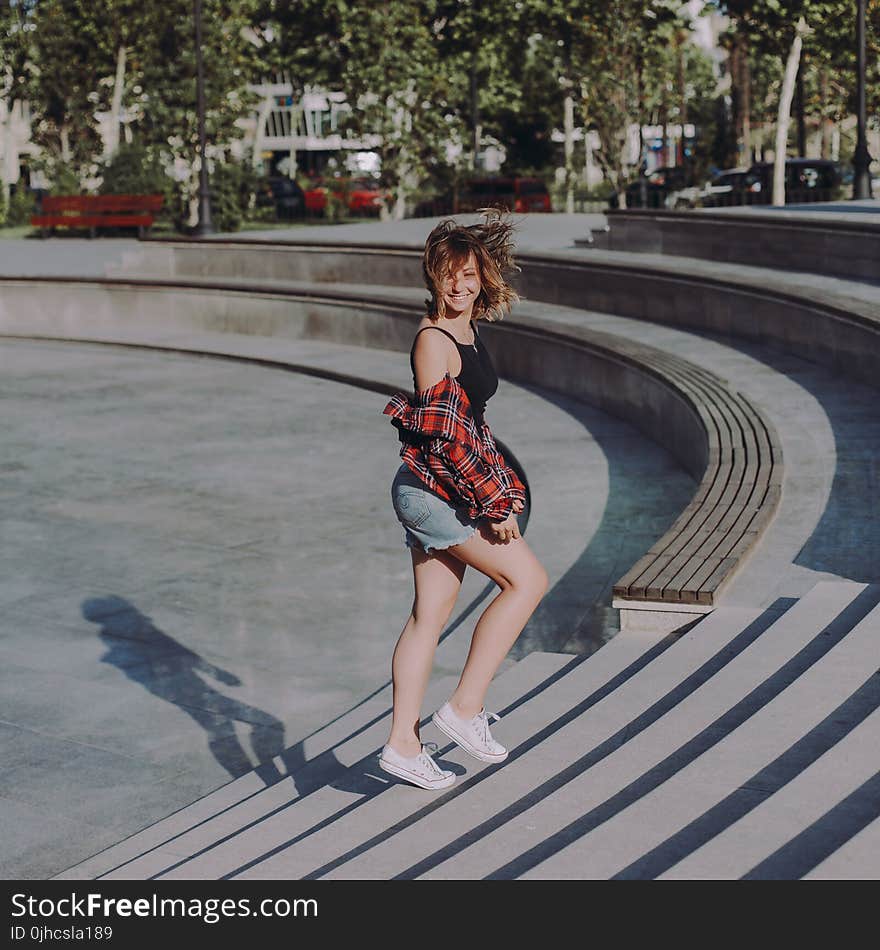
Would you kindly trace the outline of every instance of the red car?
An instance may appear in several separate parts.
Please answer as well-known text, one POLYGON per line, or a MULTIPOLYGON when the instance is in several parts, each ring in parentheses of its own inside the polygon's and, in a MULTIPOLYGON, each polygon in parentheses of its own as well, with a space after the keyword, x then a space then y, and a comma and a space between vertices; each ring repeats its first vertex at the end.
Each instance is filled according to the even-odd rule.
POLYGON ((516 177, 490 177, 471 180, 465 184, 459 199, 458 211, 474 211, 482 207, 500 207, 519 213, 535 212, 548 213, 552 211, 551 199, 546 185, 540 178, 516 177))
POLYGON ((368 178, 349 179, 333 178, 318 181, 313 187, 305 191, 305 207, 308 214, 325 214, 328 192, 342 200, 348 213, 352 215, 378 215, 386 195, 377 182, 368 178))

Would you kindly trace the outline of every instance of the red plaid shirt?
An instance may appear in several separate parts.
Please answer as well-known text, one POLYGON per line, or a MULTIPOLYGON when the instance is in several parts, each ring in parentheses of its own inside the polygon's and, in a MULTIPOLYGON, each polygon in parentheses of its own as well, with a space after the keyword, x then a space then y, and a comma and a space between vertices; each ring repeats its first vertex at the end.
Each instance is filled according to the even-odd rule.
POLYGON ((511 513, 514 500, 525 503, 525 487, 498 450, 488 424, 477 425, 472 415, 468 398, 462 386, 448 373, 437 384, 411 398, 402 393, 395 394, 384 410, 398 430, 403 446, 399 454, 408 467, 430 490, 456 505, 466 505, 470 519, 486 518, 503 521, 511 513))

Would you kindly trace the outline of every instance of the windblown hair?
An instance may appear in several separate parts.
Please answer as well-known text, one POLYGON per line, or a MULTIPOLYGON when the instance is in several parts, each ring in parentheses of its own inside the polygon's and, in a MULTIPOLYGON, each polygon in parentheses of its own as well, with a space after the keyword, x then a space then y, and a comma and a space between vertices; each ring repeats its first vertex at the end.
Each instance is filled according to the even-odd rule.
POLYGON ((498 209, 480 209, 485 218, 483 223, 466 226, 456 224, 454 220, 447 219, 438 224, 427 238, 423 260, 423 271, 426 286, 431 295, 426 304, 430 317, 443 317, 446 310, 441 291, 443 281, 466 263, 470 254, 474 253, 481 284, 481 291, 474 305, 473 319, 500 320, 520 296, 507 283, 505 277, 519 270, 513 259, 513 226, 498 209))

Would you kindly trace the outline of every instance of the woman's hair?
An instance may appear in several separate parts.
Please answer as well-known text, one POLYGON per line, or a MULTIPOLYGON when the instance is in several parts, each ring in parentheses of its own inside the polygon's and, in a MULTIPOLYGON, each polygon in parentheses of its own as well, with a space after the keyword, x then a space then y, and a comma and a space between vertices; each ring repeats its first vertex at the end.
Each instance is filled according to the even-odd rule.
POLYGON ((470 254, 474 253, 481 284, 481 291, 474 305, 473 319, 499 320, 520 297, 506 282, 505 275, 519 270, 513 259, 513 226, 498 209, 483 209, 479 212, 486 217, 483 223, 466 226, 457 224, 451 219, 446 219, 436 226, 427 238, 423 260, 423 270, 426 286, 432 296, 425 303, 431 317, 443 317, 446 313, 441 291, 443 281, 466 263, 470 254))

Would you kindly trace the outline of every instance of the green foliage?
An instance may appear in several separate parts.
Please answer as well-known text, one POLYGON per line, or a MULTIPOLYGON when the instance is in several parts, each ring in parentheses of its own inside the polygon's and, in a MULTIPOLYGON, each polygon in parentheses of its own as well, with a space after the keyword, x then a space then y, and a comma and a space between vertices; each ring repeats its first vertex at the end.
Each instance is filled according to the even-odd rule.
MULTIPOLYGON (((856 8, 850 0, 715 0, 714 5, 732 17, 731 30, 721 41, 731 44, 735 37, 747 43, 753 88, 752 103, 754 124, 775 122, 783 65, 793 39, 798 19, 803 15, 809 30, 803 41, 801 71, 804 87, 805 113, 817 119, 822 118, 838 122, 855 111, 856 73, 856 8)), ((867 75, 866 82, 868 112, 875 122, 880 111, 880 0, 866 0, 867 75)))
POLYGON ((71 167, 60 162, 55 164, 51 171, 50 184, 50 190, 52 195, 78 195, 84 192, 78 173, 71 167))
POLYGON ((5 226, 10 227, 17 227, 28 224, 31 216, 36 212, 36 205, 34 195, 20 182, 12 191, 7 204, 5 226))
POLYGON ((179 186, 165 171, 156 149, 149 149, 139 143, 122 143, 114 155, 101 166, 102 181, 98 190, 100 194, 162 194, 164 198, 163 208, 156 219, 160 222, 172 222, 178 227, 182 226, 182 210, 183 200, 179 186))
MULTIPOLYGON (((247 83, 287 74, 297 95, 307 87, 343 90, 352 108, 344 133, 376 145, 382 164, 383 186, 394 193, 396 214, 419 195, 454 187, 472 172, 474 134, 496 138, 507 151, 506 172, 548 171, 559 159, 551 133, 563 125, 563 99, 572 95, 576 106, 575 124, 593 129, 602 143, 594 158, 615 189, 629 179, 627 130, 633 125, 693 122, 699 127, 693 164, 701 169, 736 154, 713 69, 692 42, 682 0, 304 0, 202 0, 209 160, 219 163, 212 181, 218 226, 235 227, 252 199, 245 173, 220 157, 243 132, 237 121, 253 109, 247 83)), ((180 219, 198 187, 193 0, 0 0, 0 96, 8 103, 25 98, 31 103, 34 139, 44 150, 42 162, 52 183, 79 192, 79 183, 102 171, 105 191, 163 191, 180 219), (122 149, 103 169, 96 113, 107 113, 116 102, 142 151, 122 149), (182 183, 158 176, 171 166, 184 170, 182 183)), ((854 6, 850 0, 714 0, 713 6, 731 14, 735 39, 749 47, 753 141, 775 122, 782 61, 801 13, 812 27, 803 50, 804 106, 810 115, 838 121, 854 111, 854 6)), ((869 113, 880 110, 880 0, 868 0, 869 113)))
POLYGON ((245 163, 232 162, 217 165, 211 173, 209 183, 213 226, 219 231, 230 232, 239 230, 245 218, 250 215, 258 182, 258 177, 252 167, 245 163))
MULTIPOLYGON (((121 95, 121 105, 136 139, 167 165, 183 162, 192 168, 186 189, 190 195, 196 190, 197 148, 194 20, 192 0, 165 0, 160 4, 118 0, 26 0, 33 24, 28 58, 34 64, 27 91, 34 117, 33 138, 44 150, 44 161, 52 178, 56 163, 74 169, 82 179, 96 173, 103 148, 95 113, 110 111, 115 87, 121 95)), ((246 28, 255 22, 257 0, 203 0, 203 43, 205 66, 208 141, 224 148, 243 133, 235 123, 252 104, 245 85, 258 74, 258 48, 247 37, 246 28)), ((5 3, 0 9, 0 45, 3 40, 5 3)))
POLYGON ((378 135, 384 186, 393 192, 396 200, 395 213, 399 217, 418 185, 437 163, 443 163, 446 146, 450 141, 462 143, 466 136, 461 119, 454 107, 463 79, 459 64, 445 62, 439 54, 440 47, 432 25, 435 6, 430 0, 390 0, 383 4, 340 4, 337 41, 341 62, 341 83, 354 107, 346 130, 355 136, 378 135))
MULTIPOLYGON (((74 169, 81 176, 87 175, 91 163, 101 147, 95 112, 100 98, 97 94, 100 79, 105 71, 105 62, 93 40, 97 28, 88 6, 90 0, 39 0, 35 8, 34 56, 37 68, 32 82, 32 92, 36 115, 33 127, 34 139, 45 151, 46 163, 74 169)), ((52 169, 49 175, 56 176, 63 173, 52 169)))
POLYGON ((174 190, 174 182, 166 173, 156 152, 138 143, 123 143, 112 157, 104 163, 101 169, 102 182, 98 193, 105 194, 162 194, 169 198, 174 190))

